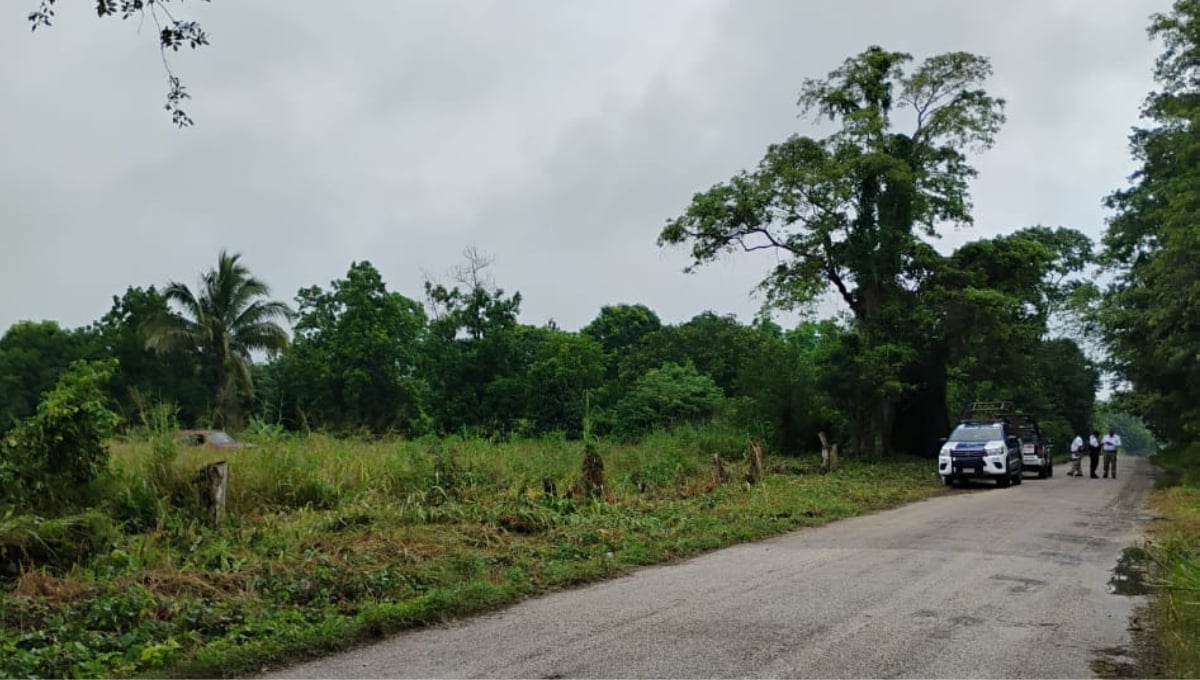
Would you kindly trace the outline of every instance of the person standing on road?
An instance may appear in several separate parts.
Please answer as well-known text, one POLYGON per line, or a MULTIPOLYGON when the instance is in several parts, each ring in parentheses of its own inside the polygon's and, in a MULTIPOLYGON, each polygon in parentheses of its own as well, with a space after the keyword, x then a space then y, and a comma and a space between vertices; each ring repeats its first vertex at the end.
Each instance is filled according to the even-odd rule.
POLYGON ((1094 430, 1088 439, 1088 452, 1090 459, 1090 478, 1098 478, 1097 471, 1101 448, 1098 431, 1094 430))
POLYGON ((1116 457, 1121 444, 1120 436, 1116 434, 1114 429, 1110 427, 1108 433, 1103 439, 1102 443, 1103 455, 1103 477, 1108 478, 1111 465, 1111 475, 1114 480, 1116 477, 1116 457))
POLYGON ((1071 469, 1068 473, 1068 476, 1082 477, 1081 467, 1084 443, 1082 436, 1077 434, 1070 445, 1070 457, 1072 465, 1071 469))

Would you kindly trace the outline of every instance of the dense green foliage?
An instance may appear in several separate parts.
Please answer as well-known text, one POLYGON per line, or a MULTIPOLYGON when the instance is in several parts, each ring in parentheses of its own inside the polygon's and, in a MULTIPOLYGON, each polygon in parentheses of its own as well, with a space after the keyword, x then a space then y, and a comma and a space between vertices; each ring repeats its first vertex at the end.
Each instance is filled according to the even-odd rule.
POLYGON ((1200 439, 1200 327, 1195 320, 1200 317, 1200 250, 1200 58, 1200 1, 1180 0, 1171 14, 1156 16, 1150 33, 1165 42, 1166 50, 1156 63, 1155 78, 1161 88, 1147 98, 1142 115, 1151 126, 1135 130, 1130 141, 1136 158, 1141 164, 1130 187, 1110 195, 1108 204, 1116 211, 1104 238, 1106 262, 1117 277, 1107 292, 1097 315, 1116 370, 1130 388, 1124 399, 1145 419, 1159 437, 1182 444, 1200 439))
MULTIPOLYGON (((428 286, 428 306, 390 290, 370 262, 357 262, 327 290, 313 285, 297 294, 298 313, 292 346, 263 365, 251 366, 252 347, 288 348, 283 332, 272 319, 287 315, 284 305, 261 298, 263 287, 231 256, 207 276, 198 296, 176 283, 165 296, 153 288, 130 288, 96 324, 70 332, 50 322, 17 324, 0 342, 0 362, 11 368, 0 396, 0 408, 15 425, 72 360, 116 359, 112 377, 105 387, 110 405, 130 427, 144 424, 155 403, 174 403, 183 425, 235 427, 244 417, 294 430, 407 435, 470 433, 499 438, 557 433, 579 438, 586 411, 597 435, 629 438, 683 422, 715 421, 766 441, 774 450, 795 455, 816 449, 820 430, 839 441, 852 442, 855 423, 871 419, 875 402, 867 383, 891 379, 879 369, 879 356, 894 352, 911 361, 915 351, 898 346, 866 348, 853 322, 803 322, 789 331, 765 320, 747 324, 708 311, 680 324, 665 324, 641 304, 606 307, 580 333, 519 323, 520 297, 482 284, 469 288, 428 286), (181 300, 185 315, 168 307, 171 299, 181 300)), ((964 290, 956 308, 974 332, 947 351, 946 362, 928 375, 907 373, 903 389, 943 395, 934 403, 931 432, 941 436, 966 400, 1013 396, 1044 419, 1072 423, 1090 423, 1096 373, 1073 340, 1044 338, 1044 313, 1030 312, 1035 320, 1010 319, 1011 306, 1040 303, 1035 276, 1024 289, 1001 278, 987 279, 978 256, 959 265, 955 275, 972 281, 946 283, 940 290, 964 290)), ((902 418, 924 421, 930 415, 900 410, 902 418)), ((960 252, 987 251, 987 241, 965 246, 960 252)), ((933 447, 912 446, 908 452, 928 455, 933 447)))
POLYGON ((468 433, 493 438, 561 433, 578 438, 586 416, 598 436, 634 436, 682 422, 711 419, 765 441, 775 450, 793 455, 816 448, 822 430, 851 454, 876 455, 894 450, 929 456, 964 404, 975 399, 1016 399, 1061 438, 1091 422, 1098 374, 1074 340, 1049 335, 1049 318, 1078 285, 1073 279, 1091 260, 1091 242, 1073 229, 1032 227, 967 244, 944 256, 928 241, 942 224, 970 224, 968 150, 991 147, 1003 118, 1003 102, 981 89, 991 70, 986 59, 960 52, 932 57, 912 68, 909 55, 870 47, 822 79, 804 83, 801 105, 834 121, 839 129, 823 140, 796 136, 770 148, 759 167, 696 196, 686 213, 662 230, 662 243, 689 243, 696 265, 735 248, 775 248, 782 262, 761 284, 772 306, 801 307, 827 286, 840 293, 851 314, 843 320, 805 321, 787 330, 764 318, 749 324, 710 311, 673 325, 638 303, 606 306, 579 332, 520 323, 521 293, 507 293, 487 279, 488 262, 471 252, 453 287, 427 281, 424 304, 391 289, 370 262, 353 262, 344 278, 298 291, 293 346, 280 324, 293 315, 235 256, 222 252, 217 267, 203 274, 199 287, 130 288, 98 323, 74 332, 47 323, 15 325, 0 343, 0 364, 12 367, 0 391, 0 429, 31 413, 39 395, 71 359, 116 357, 120 362, 108 393, 131 424, 143 423, 149 403, 174 403, 184 424, 240 427, 246 419, 287 429, 415 435, 468 433), (900 111, 912 119, 909 131, 898 132, 900 111), (254 367, 251 355, 266 350, 269 362, 254 367))
POLYGON ((28 322, 18 323, 9 328, 0 339, 0 432, 10 428, 35 412, 41 394, 54 386, 59 376, 71 363, 85 354, 84 341, 80 334, 64 330, 55 322, 45 321, 40 323, 28 322))
POLYGON ((107 440, 114 432, 120 417, 107 407, 103 385, 111 376, 117 362, 110 360, 96 362, 75 361, 59 378, 54 388, 44 394, 35 414, 21 422, 0 444, 0 486, 4 487, 6 503, 61 510, 62 504, 75 500, 81 489, 107 472, 109 451, 107 440))
POLYGON ((340 430, 365 428, 375 432, 419 427, 422 414, 421 387, 416 382, 419 347, 425 333, 426 317, 419 303, 387 290, 378 272, 367 262, 352 264, 346 278, 333 282, 329 293, 316 286, 301 290, 298 296, 299 313, 293 350, 280 364, 278 397, 290 399, 281 410, 311 427, 340 430))

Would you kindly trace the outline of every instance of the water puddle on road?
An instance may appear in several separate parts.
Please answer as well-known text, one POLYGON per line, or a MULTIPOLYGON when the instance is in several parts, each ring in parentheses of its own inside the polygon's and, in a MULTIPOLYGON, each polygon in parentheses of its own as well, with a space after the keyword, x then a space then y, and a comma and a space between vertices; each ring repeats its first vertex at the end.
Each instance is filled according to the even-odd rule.
MULTIPOLYGON (((1090 666, 1096 677, 1112 679, 1162 677, 1160 647, 1148 622, 1152 619, 1151 611, 1143 604, 1131 616, 1128 629, 1130 637, 1126 645, 1093 650, 1090 666)), ((1124 549, 1112 571, 1107 587, 1108 594, 1131 597, 1144 596, 1151 593, 1154 563, 1150 554, 1143 547, 1131 546, 1124 549)))
POLYGON ((1151 562, 1148 552, 1143 548, 1132 546, 1124 549, 1112 571, 1114 573, 1107 583, 1107 591, 1111 594, 1130 596, 1140 596, 1148 594, 1150 590, 1148 572, 1151 562))

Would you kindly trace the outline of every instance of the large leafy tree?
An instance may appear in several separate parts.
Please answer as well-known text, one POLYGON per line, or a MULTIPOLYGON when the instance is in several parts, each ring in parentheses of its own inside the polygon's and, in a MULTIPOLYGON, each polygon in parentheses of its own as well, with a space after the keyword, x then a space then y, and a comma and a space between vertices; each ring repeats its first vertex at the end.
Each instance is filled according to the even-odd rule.
POLYGON ((1058 430, 1069 431, 1066 421, 1087 423, 1096 388, 1094 370, 1072 340, 1060 342, 1047 341, 1051 321, 1078 285, 1080 273, 1091 259, 1091 240, 1073 229, 1036 226, 1001 236, 967 243, 945 258, 920 288, 918 298, 928 324, 909 324, 924 335, 921 356, 925 374, 911 378, 932 399, 925 410, 906 413, 901 430, 909 434, 910 449, 926 451, 967 403, 976 400, 1015 399, 1023 409, 1043 419, 1058 419, 1058 430), (940 434, 920 430, 927 423, 939 423, 940 434), (1069 416, 1061 408, 1073 408, 1069 416))
POLYGON ((316 286, 300 290, 297 299, 299 310, 294 346, 282 363, 284 387, 293 409, 313 426, 352 430, 364 427, 378 433, 395 429, 409 434, 422 428, 424 390, 418 373, 419 349, 426 329, 426 316, 420 303, 387 289, 382 277, 369 261, 352 263, 345 278, 334 281, 328 291, 316 286))
POLYGON ((1063 228, 1034 227, 1003 236, 967 243, 954 252, 928 281, 931 297, 941 310, 937 325, 939 352, 945 356, 959 380, 972 383, 993 382, 1011 386, 1032 380, 1036 374, 1036 353, 1048 329, 1051 316, 1076 283, 1072 276, 1080 271, 1091 258, 1091 241, 1078 232, 1063 228))
POLYGON ((659 244, 689 244, 694 267, 730 252, 768 249, 777 253, 780 263, 760 284, 770 303, 786 307, 804 306, 827 289, 836 290, 852 312, 859 339, 863 387, 878 406, 859 420, 859 429, 873 431, 876 448, 889 448, 894 402, 902 391, 901 370, 914 359, 910 348, 895 343, 891 331, 906 312, 909 292, 925 278, 938 257, 924 238, 936 235, 939 225, 971 223, 968 183, 975 173, 965 151, 990 148, 1004 119, 1003 102, 980 87, 992 72, 989 61, 962 51, 935 56, 906 72, 911 56, 873 46, 833 71, 826 79, 805 81, 798 101, 803 111, 831 119, 840 129, 822 140, 798 135, 770 147, 758 167, 695 196, 684 214, 668 222, 660 235, 659 244), (900 111, 907 113, 908 130, 900 131, 900 111))
POLYGON ((1123 400, 1149 423, 1157 435, 1171 442, 1200 439, 1200 286, 1200 172, 1200 0, 1177 0, 1171 12, 1153 16, 1149 35, 1162 40, 1166 47, 1156 64, 1154 76, 1160 88, 1146 99, 1142 115, 1150 126, 1134 130, 1130 141, 1135 157, 1141 164, 1129 187, 1111 194, 1106 204, 1115 211, 1104 237, 1105 258, 1116 279, 1105 295, 1097 315, 1110 353, 1112 368, 1127 381, 1132 393, 1123 400))
POLYGON ((268 299, 270 294, 269 286, 253 276, 240 261, 240 254, 231 254, 221 250, 216 267, 203 273, 196 291, 179 282, 171 282, 162 293, 172 308, 149 319, 144 328, 147 348, 160 352, 186 352, 202 357, 212 368, 215 410, 214 423, 222 427, 239 427, 239 389, 253 394, 252 351, 265 351, 272 355, 283 351, 289 344, 288 332, 279 324, 291 320, 293 313, 285 303, 268 299))

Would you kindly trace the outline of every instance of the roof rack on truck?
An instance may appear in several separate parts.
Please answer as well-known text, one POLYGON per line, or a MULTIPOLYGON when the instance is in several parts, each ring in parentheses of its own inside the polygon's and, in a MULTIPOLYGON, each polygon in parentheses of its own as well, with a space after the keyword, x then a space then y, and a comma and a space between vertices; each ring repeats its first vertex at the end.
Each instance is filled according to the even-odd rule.
POLYGON ((976 401, 963 410, 961 421, 986 422, 993 422, 998 421, 1009 422, 1011 417, 1018 413, 1011 401, 976 401))

